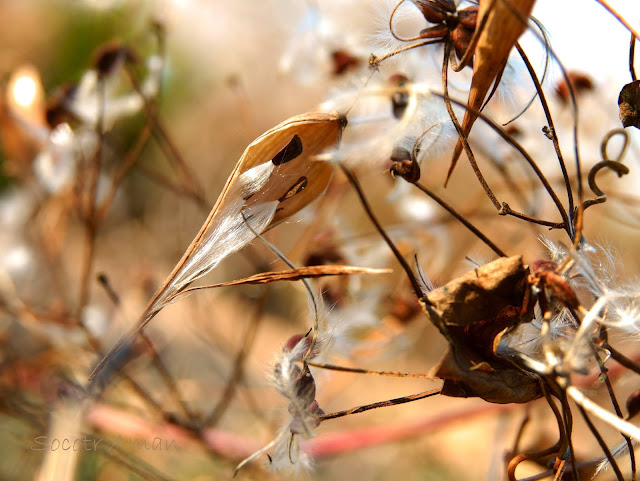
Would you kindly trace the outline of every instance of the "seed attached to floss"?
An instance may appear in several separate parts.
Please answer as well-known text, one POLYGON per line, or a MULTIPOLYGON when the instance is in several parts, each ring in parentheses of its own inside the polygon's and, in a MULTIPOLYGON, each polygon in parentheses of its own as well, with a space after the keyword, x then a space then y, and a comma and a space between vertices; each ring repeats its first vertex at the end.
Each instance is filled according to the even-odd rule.
POLYGON ((317 159, 318 155, 337 144, 346 125, 346 116, 336 113, 312 112, 290 118, 262 135, 249 145, 238 162, 204 224, 174 269, 150 301, 135 327, 102 360, 91 375, 91 380, 124 347, 133 341, 135 337, 154 316, 192 283, 212 270, 227 256, 243 247, 254 239, 254 232, 262 233, 274 227, 306 206, 323 192, 328 184, 333 172, 332 164, 317 159))

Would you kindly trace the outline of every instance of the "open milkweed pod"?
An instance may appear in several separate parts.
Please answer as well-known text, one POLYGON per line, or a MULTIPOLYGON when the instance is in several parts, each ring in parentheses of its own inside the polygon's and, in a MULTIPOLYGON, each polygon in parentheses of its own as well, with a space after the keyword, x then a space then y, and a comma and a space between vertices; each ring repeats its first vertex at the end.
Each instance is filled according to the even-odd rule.
POLYGON ((193 282, 215 268, 222 259, 243 247, 255 238, 254 232, 263 233, 280 223, 306 206, 323 192, 328 184, 333 172, 332 164, 316 159, 322 152, 336 146, 346 125, 346 116, 336 113, 312 112, 290 118, 261 135, 248 146, 237 163, 223 190, 199 232, 171 273, 149 302, 136 327, 117 344, 98 365, 90 376, 90 380, 166 305, 193 282))
MULTIPOLYGON (((530 16, 535 0, 479 0, 479 6, 477 28, 484 26, 478 36, 474 51, 472 80, 467 104, 474 109, 480 110, 489 91, 495 82, 499 82, 512 49, 521 35, 527 28, 528 24, 526 20, 530 16)), ((478 115, 466 109, 461 127, 467 137, 478 115)), ((458 138, 445 184, 449 179, 463 149, 463 142, 458 138)))

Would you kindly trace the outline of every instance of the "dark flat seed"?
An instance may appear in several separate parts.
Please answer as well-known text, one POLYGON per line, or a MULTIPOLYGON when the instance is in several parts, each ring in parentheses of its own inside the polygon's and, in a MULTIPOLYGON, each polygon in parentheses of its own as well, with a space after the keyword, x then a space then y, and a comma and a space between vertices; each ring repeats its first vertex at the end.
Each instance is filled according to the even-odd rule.
POLYGON ((308 179, 304 176, 299 178, 296 182, 282 197, 278 199, 280 203, 281 202, 297 194, 302 191, 306 187, 308 183, 308 179))
POLYGON ((277 166, 288 162, 298 157, 303 151, 302 141, 298 135, 294 135, 292 139, 280 152, 276 154, 272 160, 273 164, 277 166))

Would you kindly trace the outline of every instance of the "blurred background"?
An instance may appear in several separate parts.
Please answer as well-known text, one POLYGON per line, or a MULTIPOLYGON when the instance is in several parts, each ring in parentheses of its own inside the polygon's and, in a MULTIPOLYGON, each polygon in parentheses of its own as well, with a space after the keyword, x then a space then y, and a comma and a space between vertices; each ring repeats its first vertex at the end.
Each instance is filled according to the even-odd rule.
MULTIPOLYGON (((366 104, 369 95, 390 113, 389 95, 358 94, 384 85, 396 73, 412 82, 441 90, 442 47, 437 45, 395 56, 375 70, 368 69, 369 55, 389 50, 388 20, 393 1, 236 1, 0 0, 0 140, 0 480, 228 479, 239 461, 271 441, 287 417, 287 403, 268 382, 272 363, 289 337, 307 332, 311 323, 304 287, 295 283, 232 287, 195 293, 165 308, 145 331, 154 354, 140 355, 95 398, 84 399, 88 375, 101 356, 135 321, 198 231, 247 144, 285 118, 317 108, 354 108, 343 146, 377 213, 407 259, 415 254, 424 273, 439 286, 496 255, 438 206, 389 175, 391 148, 378 148, 389 124, 375 125, 378 106, 366 104), (71 450, 54 442, 71 439, 71 450), (99 98, 107 107, 101 119, 99 98), (156 448, 139 447, 144 439, 156 448)), ((423 316, 402 271, 367 218, 345 178, 336 174, 323 197, 266 236, 297 265, 330 263, 394 269, 392 274, 324 279, 312 283, 324 295, 332 347, 324 361, 367 369, 428 373, 442 356, 447 343, 423 316)), ((304 479, 505 480, 505 460, 524 416, 532 418, 518 446, 527 451, 551 445, 558 433, 546 404, 491 405, 480 399, 433 398, 329 421, 317 428, 314 469, 297 474, 304 479)), ((601 159, 601 143, 610 130, 619 129, 618 94, 629 78, 629 32, 596 1, 558 2, 539 0, 533 12, 547 30, 553 51, 578 84, 580 152, 585 173, 601 159)), ((445 125, 424 154, 421 179, 511 255, 522 255, 526 264, 547 256, 540 235, 568 245, 567 235, 496 213, 463 157, 446 190, 444 186, 456 132, 445 125)), ((632 171, 620 180, 610 171, 598 179, 609 200, 587 211, 584 234, 591 244, 605 246, 598 258, 613 265, 616 283, 630 282, 640 274, 637 134, 627 131, 629 142, 622 160, 632 171)), ((555 220, 558 214, 519 156, 487 126, 478 122, 471 140, 497 193, 512 206, 555 220)), ((314 369, 319 404, 326 413, 437 388, 439 381, 338 373, 314 369)), ((552 145, 540 130, 546 123, 537 102, 510 126, 512 134, 539 164, 559 193, 564 188, 552 145)), ((287 268, 266 245, 256 241, 224 261, 200 283, 209 284, 287 268)), ((575 121, 557 63, 551 60, 544 85, 575 188, 572 131, 575 121)), ((490 115, 503 123, 519 112, 535 93, 521 61, 513 58, 497 96, 487 108, 490 115)), ((585 462, 602 456, 585 426, 575 425, 576 453, 585 462)), ((265 454, 239 472, 238 479, 278 479, 265 454)), ((521 41, 539 75, 544 67, 544 49, 535 35, 527 32, 521 41)), ((401 27, 414 34, 426 25, 407 1, 401 27)), ((635 29, 640 28, 640 9, 631 2, 612 3, 635 29)), ((637 377, 618 371, 615 390, 623 398, 637 388, 637 377)), ((452 79, 452 95, 464 101, 471 72, 452 79)), ((623 134, 616 135, 606 149, 612 159, 622 149, 623 134)), ((635 339, 626 336, 619 347, 633 357, 635 339)), ((522 478, 545 470, 532 463, 517 473, 522 478)), ((596 399, 606 399, 587 377, 584 383, 596 399)), ((603 435, 614 444, 615 432, 604 426, 603 435)))

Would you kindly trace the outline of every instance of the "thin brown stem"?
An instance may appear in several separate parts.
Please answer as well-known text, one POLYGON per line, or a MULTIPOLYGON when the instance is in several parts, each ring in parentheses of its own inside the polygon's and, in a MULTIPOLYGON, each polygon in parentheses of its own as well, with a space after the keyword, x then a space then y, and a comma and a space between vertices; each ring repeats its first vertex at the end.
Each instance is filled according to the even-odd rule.
MULTIPOLYGON (((547 191, 559 212, 563 220, 563 224, 554 224, 561 225, 571 237, 571 228, 569 224, 569 219, 565 209, 554 190, 542 172, 528 152, 511 136, 499 125, 483 113, 469 106, 462 102, 450 97, 450 101, 460 106, 468 109, 487 124, 515 149, 520 153, 534 171, 536 175, 547 191)), ((432 92, 433 95, 440 97, 444 99, 444 95, 437 92, 432 92)))
POLYGON ((535 71, 526 54, 518 42, 515 46, 523 61, 533 82, 546 118, 548 126, 552 135, 551 137, 562 174, 567 192, 569 221, 572 222, 571 216, 574 210, 574 203, 573 194, 569 177, 560 147, 559 142, 551 113, 539 80, 535 71))
POLYGON ((91 285, 90 278, 93 265, 95 245, 95 239, 97 228, 96 209, 98 184, 102 162, 104 135, 104 117, 106 98, 106 92, 104 80, 99 77, 97 86, 98 114, 95 129, 96 134, 98 138, 98 144, 90 165, 88 192, 85 199, 83 195, 80 200, 86 202, 85 207, 83 210, 85 229, 85 241, 84 252, 80 282, 80 288, 76 312, 76 317, 80 320, 82 311, 88 302, 89 298, 91 285))
POLYGON ((340 164, 341 169, 346 176, 356 192, 367 215, 379 233, 383 238, 404 270, 411 283, 415 293, 419 298, 423 298, 427 304, 431 304, 426 297, 427 292, 422 292, 422 288, 415 276, 411 268, 379 222, 365 196, 362 188, 359 182, 353 173, 344 164, 340 164))
POLYGON ((573 422, 573 417, 566 394, 563 390, 559 395, 562 408, 562 414, 564 422, 566 440, 570 464, 573 472, 577 473, 576 461, 572 438, 573 422))
MULTIPOLYGON (((543 84, 547 77, 549 67, 550 53, 549 54, 550 42, 543 25, 539 20, 532 16, 530 19, 536 26, 545 46, 545 60, 544 67, 541 79, 538 83, 543 84)), ((504 124, 505 127, 519 118, 528 110, 535 101, 536 97, 538 97, 538 90, 530 99, 521 111, 504 124)))
POLYGON ((268 286, 263 292, 259 299, 254 312, 245 333, 242 337, 243 343, 241 347, 238 351, 235 358, 231 375, 226 384, 219 401, 209 416, 202 422, 203 426, 212 427, 216 426, 228 408, 236 392, 238 384, 244 376, 244 367, 246 359, 250 352, 254 344, 259 326, 263 318, 263 314, 268 296, 268 286))
POLYGON ((406 46, 395 50, 389 53, 379 57, 372 55, 369 61, 369 65, 372 67, 378 67, 381 63, 389 58, 406 51, 423 46, 440 43, 442 42, 442 39, 431 39, 406 46))
POLYGON ((434 380, 433 376, 427 374, 421 373, 386 371, 372 370, 348 367, 316 362, 308 362, 307 365, 315 367, 335 371, 352 373, 363 374, 369 374, 390 377, 427 379, 434 380))
POLYGON ((610 6, 607 0, 595 0, 599 3, 615 18, 634 36, 637 38, 640 38, 640 35, 625 18, 610 6))
POLYGON ((502 257, 508 257, 506 253, 502 250, 477 228, 448 204, 433 192, 425 186, 417 182, 414 185, 442 207, 460 222, 469 230, 481 240, 499 256, 502 257))
POLYGON ((186 192, 202 207, 208 209, 208 205, 201 187, 169 135, 167 130, 163 124, 157 111, 154 104, 144 95, 137 79, 133 71, 129 65, 125 65, 125 69, 134 89, 140 96, 143 101, 144 112, 153 128, 153 132, 159 142, 159 144, 168 159, 173 162, 182 178, 185 185, 186 192))
POLYGON ((103 288, 110 300, 116 307, 120 305, 120 298, 119 296, 111 284, 106 274, 100 273, 97 277, 97 281, 103 288))
MULTIPOLYGON (((495 153, 489 149, 485 149, 480 146, 476 146, 476 151, 480 151, 483 157, 487 158, 502 178, 506 188, 505 190, 516 198, 519 204, 528 210, 535 212, 535 206, 532 201, 529 200, 522 188, 520 188, 507 167, 507 163, 496 157, 495 153)), ((530 175, 530 173, 527 169, 524 173, 526 175, 530 175)), ((494 190, 499 191, 499 189, 494 187, 494 190)), ((535 186, 535 178, 533 182, 535 186)))
POLYGON ((624 478, 616 461, 606 444, 606 443, 590 419, 586 411, 582 406, 578 405, 578 408, 585 422, 595 438, 606 457, 615 474, 618 481, 624 481, 624 478))
MULTIPOLYGON (((575 216, 571 213, 572 218, 574 218, 573 224, 569 224, 567 214, 562 215, 563 219, 566 224, 565 228, 570 237, 573 241, 574 248, 578 249, 582 238, 581 234, 582 230, 583 216, 583 190, 581 170, 581 163, 578 145, 578 108, 575 93, 565 67, 551 46, 544 37, 537 32, 532 30, 532 33, 542 42, 547 46, 547 51, 555 60, 562 73, 563 78, 567 85, 569 93, 574 119, 572 130, 574 152, 577 175, 577 180, 578 202, 575 211, 575 216)), ((510 7, 510 10, 517 16, 521 16, 515 9, 510 7)), ((564 208, 560 209, 558 202, 556 204, 562 214, 564 208)), ((506 6, 510 6, 509 2, 505 2, 506 6)), ((601 4, 605 0, 598 0, 601 4)), ((552 198, 556 199, 553 193, 552 198)))
MULTIPOLYGON (((619 418, 624 418, 623 414, 616 396, 608 374, 608 370, 604 364, 597 351, 595 345, 591 344, 594 356, 598 364, 601 374, 601 378, 603 378, 613 407, 616 414, 619 418)), ((624 438, 628 448, 632 475, 632 481, 636 481, 636 462, 634 448, 630 437, 623 433, 621 433, 622 437, 624 438)))
POLYGON ((637 81, 637 77, 635 69, 635 48, 637 37, 631 32, 631 37, 629 51, 629 64, 630 74, 633 81, 637 81))
POLYGON ((507 203, 503 203, 502 207, 499 213, 501 215, 508 215, 527 221, 527 222, 549 227, 552 229, 560 229, 565 228, 565 223, 556 223, 554 222, 541 220, 513 210, 510 207, 507 203))
POLYGON ((607 342, 604 347, 607 349, 614 360, 626 368, 634 372, 640 376, 640 365, 636 364, 614 348, 607 342))
POLYGON ((531 412, 530 414, 531 406, 529 405, 524 405, 524 415, 519 425, 518 430, 514 439, 512 447, 510 452, 512 456, 513 455, 518 452, 519 445, 523 435, 526 427, 529 423, 531 419, 531 412))
POLYGON ((97 218, 103 220, 106 216, 113 202, 118 187, 125 176, 134 166, 139 159, 151 136, 152 130, 151 126, 147 123, 140 132, 133 147, 127 153, 122 163, 112 176, 111 181, 111 185, 97 211, 97 218))
MULTIPOLYGON (((554 470, 548 470, 537 474, 516 480, 519 481, 537 481, 545 479, 554 474, 554 470)), ((576 464, 577 468, 582 470, 583 469, 594 467, 601 462, 601 459, 582 462, 576 464)), ((565 470, 565 473, 572 473, 571 469, 567 469, 569 470, 565 470)))
MULTIPOLYGON (((459 138, 467 155, 470 164, 478 180, 496 209, 500 210, 500 203, 493 193, 481 172, 478 166, 465 134, 459 122, 451 104, 451 99, 448 92, 448 68, 449 58, 451 54, 451 42, 448 38, 445 44, 445 52, 442 70, 443 97, 447 111, 456 130, 459 138)), ((458 160, 454 160, 451 165, 447 174, 447 179, 445 182, 445 187, 449 179, 458 160)))
POLYGON ((318 422, 322 422, 328 420, 346 416, 356 414, 375 409, 394 406, 427 398, 440 394, 441 389, 437 389, 416 394, 388 400, 365 405, 342 411, 322 415, 318 416, 318 422))

